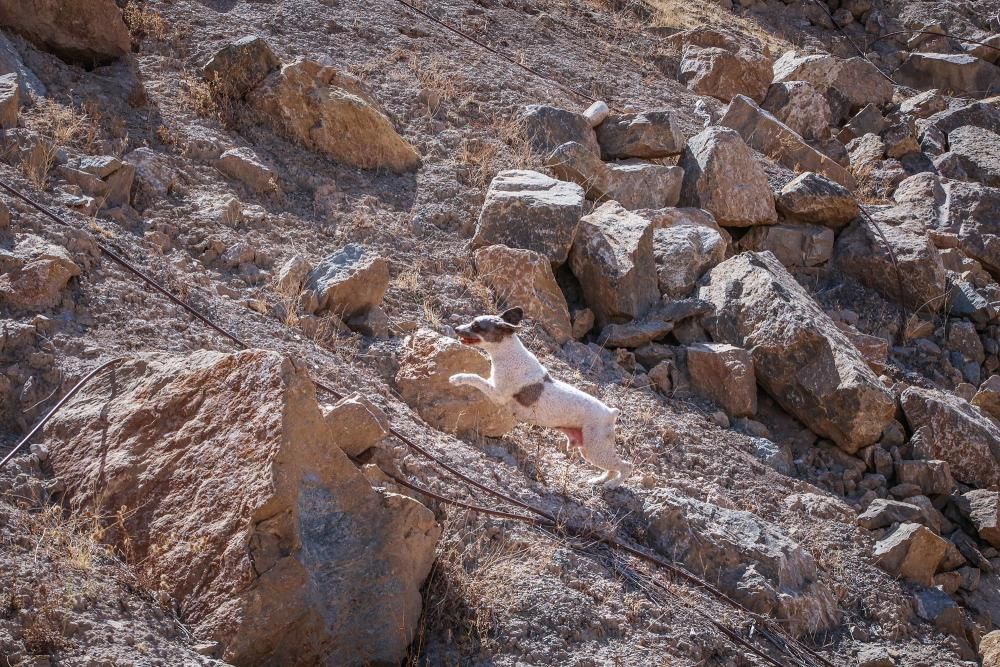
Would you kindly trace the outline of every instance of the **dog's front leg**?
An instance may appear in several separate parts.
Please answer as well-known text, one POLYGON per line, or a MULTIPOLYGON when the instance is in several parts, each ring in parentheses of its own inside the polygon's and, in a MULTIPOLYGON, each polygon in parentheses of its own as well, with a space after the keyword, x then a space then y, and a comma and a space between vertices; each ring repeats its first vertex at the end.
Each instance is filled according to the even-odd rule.
POLYGON ((450 384, 457 386, 470 386, 475 388, 484 394, 489 400, 495 404, 500 405, 504 403, 502 398, 497 391, 494 385, 484 378, 476 374, 461 373, 451 376, 449 379, 450 384))

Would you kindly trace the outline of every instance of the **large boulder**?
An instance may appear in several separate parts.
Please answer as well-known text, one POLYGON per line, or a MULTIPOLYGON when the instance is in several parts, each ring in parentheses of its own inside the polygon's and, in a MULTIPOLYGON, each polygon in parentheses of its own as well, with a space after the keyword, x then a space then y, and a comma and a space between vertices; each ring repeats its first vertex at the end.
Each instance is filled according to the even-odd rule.
POLYGON ((721 507, 690 498, 670 489, 660 489, 644 501, 643 512, 652 544, 664 554, 683 563, 722 588, 725 592, 755 612, 774 615, 782 619, 783 626, 794 634, 816 631, 835 626, 840 619, 834 595, 818 580, 817 565, 813 556, 778 527, 748 512, 721 507))
POLYGON ((834 252, 835 262, 839 270, 878 292, 910 309, 919 310, 930 309, 936 311, 942 307, 946 290, 946 272, 938 251, 925 232, 917 232, 908 227, 888 224, 884 210, 872 216, 879 228, 866 218, 859 217, 838 236, 834 252))
POLYGON ((259 36, 249 35, 228 43, 221 47, 201 69, 202 75, 212 87, 215 93, 235 97, 241 97, 253 89, 282 64, 265 40, 259 36))
POLYGON ((771 251, 785 267, 810 267, 823 264, 831 258, 834 245, 834 233, 832 229, 820 225, 798 224, 780 224, 776 225, 753 227, 740 241, 740 245, 743 249, 758 251, 771 251))
POLYGON ((365 169, 382 169, 402 173, 416 170, 420 165, 420 158, 416 150, 398 134, 392 122, 363 82, 331 66, 325 66, 313 61, 300 59, 283 67, 266 78, 248 95, 251 102, 263 113, 275 130, 289 135, 308 149, 320 152, 339 162, 365 169))
POLYGON ((599 327, 612 323, 622 323, 639 317, 660 300, 652 245, 653 227, 649 220, 635 213, 629 212, 616 202, 607 202, 582 219, 569 259, 570 268, 580 284, 587 305, 592 309, 599 327))
POLYGON ((833 160, 810 146, 795 132, 768 112, 760 108, 751 100, 744 96, 736 96, 730 104, 719 124, 737 130, 749 146, 767 155, 790 169, 797 171, 813 171, 821 174, 852 190, 857 186, 856 181, 849 171, 833 160))
POLYGON ((595 132, 585 115, 546 105, 534 104, 523 108, 517 119, 528 141, 531 151, 538 156, 544 157, 560 146, 568 142, 576 142, 595 155, 599 155, 601 151, 595 132))
POLYGON ((744 227, 778 222, 773 195, 765 172, 755 161, 743 139, 733 130, 718 126, 707 128, 690 139, 679 164, 685 170, 681 198, 682 205, 705 209, 713 215, 717 223, 723 226, 744 227))
POLYGON ((945 92, 963 95, 982 95, 1000 92, 1000 68, 979 58, 966 54, 920 53, 910 53, 893 74, 899 84, 921 89, 935 88, 945 92))
POLYGON ((826 95, 832 89, 847 101, 849 109, 856 110, 870 103, 882 106, 892 101, 894 89, 892 82, 888 79, 868 60, 858 57, 845 60, 828 54, 801 54, 795 51, 788 51, 773 64, 774 83, 794 81, 807 81, 826 95))
POLYGON ((713 216, 708 211, 692 208, 669 208, 653 211, 640 211, 641 215, 650 219, 654 227, 653 238, 653 252, 660 292, 664 297, 683 298, 691 294, 698 279, 709 269, 725 259, 730 249, 731 241, 729 234, 717 224, 713 216))
POLYGON ((985 129, 974 126, 962 126, 948 133, 948 143, 951 153, 956 155, 963 169, 970 178, 986 185, 1000 188, 1000 135, 985 129))
POLYGON ((921 173, 901 181, 893 196, 898 205, 880 214, 914 230, 926 230, 937 247, 942 249, 956 247, 995 274, 1000 273, 1000 189, 979 184, 947 179, 928 173, 921 173))
POLYGON ((51 52, 68 61, 90 66, 109 62, 127 54, 131 51, 131 38, 122 18, 122 12, 114 0, 0 0, 0 26, 7 27, 23 35, 40 48, 51 52))
POLYGON ((914 436, 914 457, 947 461, 952 476, 959 482, 983 488, 1000 486, 1000 428, 976 408, 964 400, 950 393, 910 386, 901 396, 902 407, 914 436))
POLYGON ((514 427, 514 417, 509 408, 494 405, 481 392, 471 387, 450 385, 449 378, 456 373, 474 373, 487 378, 491 373, 490 361, 475 349, 428 329, 419 329, 405 340, 395 381, 403 400, 418 412, 422 418, 435 428, 460 435, 481 435, 491 437, 502 437, 514 427))
POLYGON ((305 366, 274 352, 249 350, 233 354, 199 351, 182 355, 150 354, 126 362, 93 380, 50 422, 51 465, 66 486, 70 501, 98 515, 119 517, 103 534, 129 556, 135 569, 175 599, 180 612, 197 636, 220 643, 223 658, 231 664, 396 664, 405 656, 421 615, 420 588, 429 571, 440 532, 432 512, 409 497, 376 491, 331 439, 305 366))
POLYGON ((389 283, 389 270, 387 261, 371 249, 357 244, 348 245, 323 259, 307 276, 306 284, 318 297, 318 311, 329 310, 344 319, 367 312, 380 304, 389 283))
POLYGON ((760 102, 766 96, 772 77, 773 58, 755 41, 716 28, 702 27, 677 33, 669 37, 665 42, 681 50, 681 58, 676 78, 695 93, 714 97, 724 102, 730 101, 735 95, 744 94, 760 102))
POLYGON ((697 296, 716 305, 717 314, 703 320, 713 339, 751 350, 758 382, 780 405, 816 433, 828 437, 849 454, 877 441, 894 414, 895 403, 891 393, 881 383, 849 340, 771 253, 746 252, 721 263, 704 276, 697 296))
POLYGON ((546 256, 555 266, 565 262, 576 235, 584 207, 585 193, 579 185, 554 179, 538 172, 526 170, 501 171, 490 184, 471 245, 475 248, 491 245, 500 245, 531 250, 546 256))
POLYGON ((805 139, 819 139, 829 135, 832 122, 831 110, 825 96, 810 83, 803 81, 789 81, 772 84, 761 106, 805 139))
POLYGON ((597 139, 600 146, 602 158, 606 160, 628 158, 661 158, 679 154, 685 148, 685 140, 673 112, 664 110, 655 110, 642 113, 612 114, 597 127, 597 139))
POLYGON ((50 244, 33 234, 20 237, 12 253, 0 251, 0 303, 10 308, 35 312, 51 309, 61 303, 67 283, 74 277, 80 275, 80 269, 63 246, 50 244))
POLYGON ((837 228, 847 225, 859 215, 860 207, 852 193, 841 185, 819 174, 812 172, 805 172, 786 184, 777 195, 776 202, 777 210, 786 217, 799 222, 819 224, 837 228))
POLYGON ((874 553, 875 564, 890 574, 926 586, 932 586, 934 575, 948 548, 947 541, 932 532, 928 527, 915 523, 903 523, 887 536, 876 543, 874 553))
POLYGON ((679 167, 655 164, 638 160, 606 163, 590 150, 577 142, 568 142, 559 147, 547 158, 546 163, 558 179, 579 184, 585 189, 587 199, 599 201, 615 200, 628 210, 674 206, 678 203, 684 170, 679 167))
POLYGON ((473 255, 478 275, 508 307, 521 307, 526 315, 535 320, 561 345, 571 338, 572 328, 568 307, 564 296, 556 281, 549 259, 539 253, 529 250, 510 248, 501 244, 478 249, 473 255))

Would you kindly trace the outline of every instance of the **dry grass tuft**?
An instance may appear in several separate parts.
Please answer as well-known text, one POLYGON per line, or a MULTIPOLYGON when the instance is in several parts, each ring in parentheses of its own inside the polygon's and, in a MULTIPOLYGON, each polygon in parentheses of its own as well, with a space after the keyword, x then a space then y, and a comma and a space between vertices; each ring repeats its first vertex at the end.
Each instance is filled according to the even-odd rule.
POLYGON ((878 205, 891 203, 891 185, 883 179, 877 177, 875 166, 870 164, 865 164, 853 170, 857 185, 855 193, 861 203, 867 205, 878 205))
POLYGON ((739 33, 754 37, 773 53, 780 53, 797 47, 783 36, 769 31, 753 16, 744 16, 725 10, 715 2, 694 3, 683 0, 648 0, 652 11, 651 24, 685 30, 708 26, 722 26, 739 33))
POLYGON ((161 14, 134 0, 129 0, 123 10, 123 19, 134 44, 138 44, 142 39, 147 38, 160 41, 167 40, 172 36, 168 24, 161 14))
POLYGON ((70 146, 87 153, 93 150, 93 146, 97 138, 99 125, 84 111, 70 104, 64 104, 49 98, 37 98, 33 102, 32 106, 23 113, 23 126, 44 138, 33 150, 22 158, 21 167, 29 181, 38 189, 45 189, 48 175, 55 164, 57 153, 61 147, 70 146))

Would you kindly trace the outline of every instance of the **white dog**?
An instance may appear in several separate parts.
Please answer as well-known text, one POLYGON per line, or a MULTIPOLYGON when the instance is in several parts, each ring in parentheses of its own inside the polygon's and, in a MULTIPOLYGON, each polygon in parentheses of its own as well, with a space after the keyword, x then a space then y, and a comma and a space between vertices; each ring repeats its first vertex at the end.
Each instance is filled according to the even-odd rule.
POLYGON ((630 473, 633 467, 618 456, 615 446, 615 424, 619 411, 568 384, 552 378, 534 355, 521 342, 516 334, 523 315, 521 308, 513 308, 497 316, 481 316, 456 329, 464 344, 480 347, 489 355, 492 365, 491 374, 488 380, 478 375, 463 373, 450 376, 450 384, 475 387, 496 404, 509 406, 518 420, 540 426, 558 429, 566 435, 570 446, 579 447, 584 458, 592 464, 605 470, 605 474, 589 481, 592 485, 602 483, 609 488, 617 487, 630 473))

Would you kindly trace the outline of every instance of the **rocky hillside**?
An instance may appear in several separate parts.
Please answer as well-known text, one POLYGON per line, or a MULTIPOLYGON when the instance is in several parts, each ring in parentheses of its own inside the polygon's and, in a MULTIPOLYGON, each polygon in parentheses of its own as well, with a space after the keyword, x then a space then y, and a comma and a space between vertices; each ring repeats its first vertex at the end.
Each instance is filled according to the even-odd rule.
POLYGON ((412 5, 400 0, 0 0, 0 461, 0 534, 0 654, 8 665, 858 665, 864 667, 1000 664, 1000 96, 1000 0, 450 0, 412 5), (489 374, 489 360, 455 336, 460 323, 518 305, 527 313, 520 336, 551 373, 619 409, 617 447, 635 470, 616 490, 588 485, 595 472, 559 432, 517 423, 512 411, 448 380, 455 372, 489 374), (24 437, 86 376, 88 380, 29 438, 24 437))

